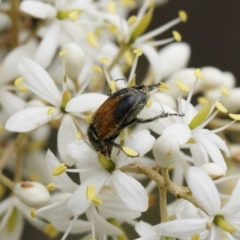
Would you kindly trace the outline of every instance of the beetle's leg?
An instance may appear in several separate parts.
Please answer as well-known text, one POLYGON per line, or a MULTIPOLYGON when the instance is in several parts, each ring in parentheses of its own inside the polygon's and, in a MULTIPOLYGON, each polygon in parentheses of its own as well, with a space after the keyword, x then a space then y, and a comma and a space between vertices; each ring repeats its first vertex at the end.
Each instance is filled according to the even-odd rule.
POLYGON ((169 116, 177 116, 181 117, 185 116, 185 114, 171 113, 164 112, 162 113, 161 114, 156 116, 152 118, 144 119, 140 118, 136 118, 136 122, 139 123, 146 123, 151 122, 158 119, 163 118, 165 118, 169 116))
MULTIPOLYGON (((117 81, 122 80, 126 82, 127 81, 126 78, 121 78, 113 80, 116 82, 117 81)), ((113 90, 109 88, 110 92, 110 97, 113 93, 113 90)))

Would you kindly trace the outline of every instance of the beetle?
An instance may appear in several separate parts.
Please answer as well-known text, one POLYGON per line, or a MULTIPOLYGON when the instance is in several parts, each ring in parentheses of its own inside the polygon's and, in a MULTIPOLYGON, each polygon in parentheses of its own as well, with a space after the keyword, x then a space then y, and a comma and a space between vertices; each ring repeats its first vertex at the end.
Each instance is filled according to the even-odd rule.
POLYGON ((123 151, 127 156, 133 157, 132 155, 128 155, 123 149, 121 145, 114 142, 114 141, 119 135, 122 130, 130 125, 134 123, 144 123, 151 122, 160 118, 164 118, 170 116, 184 116, 176 113, 167 113, 163 111, 162 113, 152 118, 145 119, 137 118, 137 116, 145 106, 150 97, 149 91, 159 87, 161 83, 150 85, 141 85, 135 86, 128 88, 124 88, 114 93, 96 110, 92 116, 92 120, 88 128, 87 132, 88 138, 91 144, 96 151, 101 153, 110 158, 112 147, 116 147, 123 151))

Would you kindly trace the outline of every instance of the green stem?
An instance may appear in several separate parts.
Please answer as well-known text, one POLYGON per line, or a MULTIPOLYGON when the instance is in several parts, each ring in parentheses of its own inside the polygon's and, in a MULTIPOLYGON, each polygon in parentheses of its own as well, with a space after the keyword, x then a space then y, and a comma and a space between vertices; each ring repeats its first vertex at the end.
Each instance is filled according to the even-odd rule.
POLYGON ((19 25, 19 0, 10 0, 11 4, 11 7, 10 14, 12 22, 11 27, 12 38, 11 41, 11 47, 12 49, 18 46, 18 41, 19 25))

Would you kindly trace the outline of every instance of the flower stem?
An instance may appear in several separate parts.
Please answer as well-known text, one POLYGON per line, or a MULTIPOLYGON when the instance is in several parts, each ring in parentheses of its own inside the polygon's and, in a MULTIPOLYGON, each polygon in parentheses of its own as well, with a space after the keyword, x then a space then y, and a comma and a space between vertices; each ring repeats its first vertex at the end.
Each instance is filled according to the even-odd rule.
POLYGON ((175 184, 171 181, 164 182, 164 178, 156 171, 152 168, 141 164, 141 163, 138 162, 138 163, 122 167, 121 170, 127 172, 141 173, 146 175, 147 176, 151 179, 155 181, 159 188, 165 187, 167 191, 168 191, 174 195, 178 198, 182 198, 190 202, 198 208, 205 212, 206 214, 206 212, 199 204, 193 196, 192 196, 190 191, 189 190, 189 189, 179 186, 175 184))
POLYGON ((11 190, 13 190, 13 189, 15 185, 13 181, 12 181, 8 178, 0 171, 0 182, 11 190))
MULTIPOLYGON (((159 190, 159 198, 160 210, 161 222, 166 222, 168 221, 167 204, 167 191, 165 186, 163 187, 158 186, 159 190)), ((164 181, 164 185, 169 181, 168 170, 167 168, 162 168, 161 170, 164 181)))
POLYGON ((11 0, 11 7, 10 14, 12 22, 11 27, 12 38, 11 41, 11 47, 12 49, 16 47, 18 44, 18 40, 19 24, 19 0, 11 0))
MULTIPOLYGON (((119 51, 112 61, 110 65, 108 66, 107 70, 109 73, 112 69, 119 61, 122 57, 123 55, 129 47, 130 46, 126 44, 122 44, 122 45, 119 50, 119 51)), ((105 75, 103 73, 100 78, 97 82, 97 83, 91 90, 91 91, 95 92, 103 87, 105 82, 104 79, 105 79, 105 75)))

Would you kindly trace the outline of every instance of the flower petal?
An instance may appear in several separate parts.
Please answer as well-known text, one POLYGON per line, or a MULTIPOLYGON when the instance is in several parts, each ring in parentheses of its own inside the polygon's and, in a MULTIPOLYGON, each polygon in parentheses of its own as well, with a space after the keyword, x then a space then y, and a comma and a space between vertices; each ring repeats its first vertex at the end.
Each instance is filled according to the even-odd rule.
POLYGON ((109 96, 97 93, 87 93, 75 97, 69 101, 66 107, 66 111, 69 112, 77 112, 75 113, 90 111, 95 111, 108 97, 109 96))
POLYGON ((37 48, 37 41, 33 40, 29 41, 26 44, 18 46, 7 55, 1 64, 0 69, 0 74, 1 76, 0 81, 1 83, 5 83, 13 80, 19 76, 19 73, 17 67, 18 63, 22 57, 26 57, 33 58, 34 56, 34 54, 37 48))
POLYGON ((71 116, 72 115, 65 114, 61 122, 61 124, 58 132, 57 141, 58 151, 60 155, 63 162, 70 166, 74 165, 75 161, 68 153, 68 145, 76 140, 76 134, 78 130, 77 129, 75 125, 71 116))
POLYGON ((219 213, 220 209, 220 200, 219 195, 217 189, 215 185, 209 176, 202 170, 196 167, 191 167, 188 172, 188 184, 190 188, 193 195, 201 206, 212 216, 213 216, 219 213))
POLYGON ((226 214, 228 216, 229 216, 235 213, 239 212, 240 208, 240 200, 239 196, 240 188, 240 181, 239 179, 230 197, 227 202, 223 207, 221 211, 221 213, 226 214))
POLYGON ((56 16, 56 10, 52 5, 44 3, 39 1, 34 1, 26 0, 22 2, 20 6, 21 11, 25 12, 34 17, 42 19, 53 18, 56 16))
POLYGON ((144 187, 136 180, 132 177, 124 173, 119 170, 115 170, 112 175, 112 179, 114 187, 116 193, 119 197, 126 205, 129 209, 142 212, 147 210, 148 208, 148 196, 146 191, 144 187))
POLYGON ((76 190, 70 198, 67 204, 67 208, 75 215, 79 215, 86 211, 87 209, 92 203, 91 201, 88 201, 87 196, 87 186, 90 184, 95 186, 95 194, 97 195, 102 188, 104 184, 110 176, 111 175, 107 172, 103 170, 91 177, 84 181, 76 190))
MULTIPOLYGON (((47 113, 50 107, 31 107, 22 110, 18 112, 8 119, 6 126, 5 126, 7 130, 15 132, 27 132, 32 130, 48 122, 53 119, 53 115, 48 115, 47 113)), ((57 111, 55 115, 59 114, 58 113, 57 111)))
MULTIPOLYGON (((72 179, 65 173, 62 174, 57 176, 51 176, 52 180, 57 186, 57 188, 61 190, 63 192, 67 192, 71 193, 77 189, 78 185, 72 181, 72 179)), ((57 167, 60 163, 58 159, 55 156, 50 150, 48 150, 46 156, 46 162, 48 169, 49 173, 51 173, 53 169, 57 167)))
POLYGON ((60 26, 58 22, 53 22, 55 23, 52 23, 45 34, 45 35, 40 43, 35 55, 35 61, 39 64, 44 68, 46 68, 50 65, 57 50, 59 44, 59 40, 60 30, 61 32, 60 26))
POLYGON ((190 237, 194 235, 198 234, 205 230, 206 230, 207 219, 182 219, 178 220, 175 220, 164 223, 154 226, 154 230, 158 233, 160 233, 165 236, 181 238, 186 237, 190 237))
POLYGON ((36 63, 30 59, 26 58, 22 58, 19 63, 18 67, 20 74, 23 78, 23 83, 34 93, 48 102, 57 107, 59 107, 61 103, 61 95, 55 84, 47 72, 40 66, 36 63))

